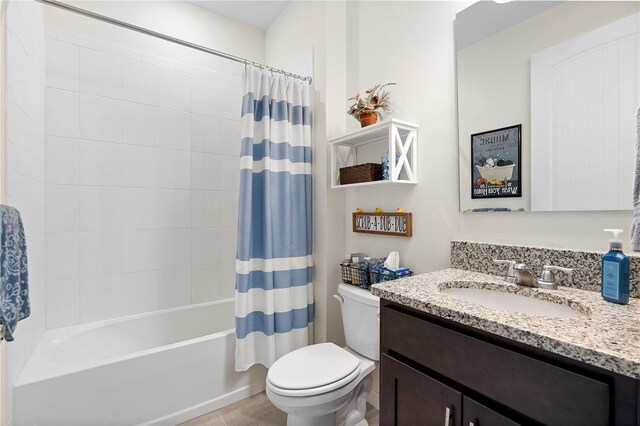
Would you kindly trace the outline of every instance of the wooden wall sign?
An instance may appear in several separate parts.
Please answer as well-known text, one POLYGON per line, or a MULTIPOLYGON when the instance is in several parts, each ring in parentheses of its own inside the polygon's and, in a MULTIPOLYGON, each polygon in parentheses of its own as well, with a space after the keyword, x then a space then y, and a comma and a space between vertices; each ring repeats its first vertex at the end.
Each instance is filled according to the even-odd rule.
POLYGON ((410 237, 412 236, 412 213, 393 213, 355 212, 352 215, 353 232, 410 237))

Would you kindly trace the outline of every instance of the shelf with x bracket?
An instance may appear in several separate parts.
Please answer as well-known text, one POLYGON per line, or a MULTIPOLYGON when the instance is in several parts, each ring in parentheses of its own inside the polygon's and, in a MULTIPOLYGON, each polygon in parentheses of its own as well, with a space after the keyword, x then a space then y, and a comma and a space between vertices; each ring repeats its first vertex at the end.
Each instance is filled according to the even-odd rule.
POLYGON ((331 145, 331 169, 332 188, 358 187, 372 185, 399 184, 417 184, 417 138, 419 125, 395 119, 390 119, 358 130, 329 141, 331 145), (339 173, 341 168, 369 162, 380 162, 381 156, 389 154, 389 179, 369 182, 340 185, 339 173), (391 161, 394 157, 397 161, 391 161))

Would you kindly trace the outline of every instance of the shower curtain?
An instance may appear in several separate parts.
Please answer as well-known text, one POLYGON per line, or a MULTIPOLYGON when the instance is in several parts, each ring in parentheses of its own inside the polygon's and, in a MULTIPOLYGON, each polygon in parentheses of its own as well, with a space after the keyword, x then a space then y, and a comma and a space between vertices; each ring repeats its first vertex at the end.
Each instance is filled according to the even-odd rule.
POLYGON ((312 274, 312 253, 311 132, 308 82, 248 66, 245 70, 241 125, 241 172, 236 270, 235 315, 236 319, 236 371, 243 371, 258 363, 269 367, 282 355, 309 344, 314 314, 312 274))

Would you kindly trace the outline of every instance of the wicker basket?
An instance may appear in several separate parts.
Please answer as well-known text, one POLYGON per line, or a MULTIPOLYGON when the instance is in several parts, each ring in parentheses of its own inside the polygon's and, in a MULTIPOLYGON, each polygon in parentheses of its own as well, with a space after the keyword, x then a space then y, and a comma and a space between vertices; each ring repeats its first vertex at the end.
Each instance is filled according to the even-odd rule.
POLYGON ((382 164, 376 163, 367 163, 348 167, 340 168, 340 185, 383 180, 382 168, 382 164))

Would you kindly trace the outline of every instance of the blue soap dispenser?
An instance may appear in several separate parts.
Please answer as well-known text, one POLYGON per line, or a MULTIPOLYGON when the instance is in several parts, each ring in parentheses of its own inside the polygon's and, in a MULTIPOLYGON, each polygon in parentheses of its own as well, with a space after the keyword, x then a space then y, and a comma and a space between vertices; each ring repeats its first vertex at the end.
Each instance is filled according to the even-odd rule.
POLYGON ((602 298, 608 301, 619 304, 627 304, 629 301, 629 285, 630 263, 629 257, 622 252, 622 242, 619 238, 619 234, 623 232, 621 229, 604 229, 605 232, 612 232, 614 238, 610 240, 610 251, 602 256, 602 298))

